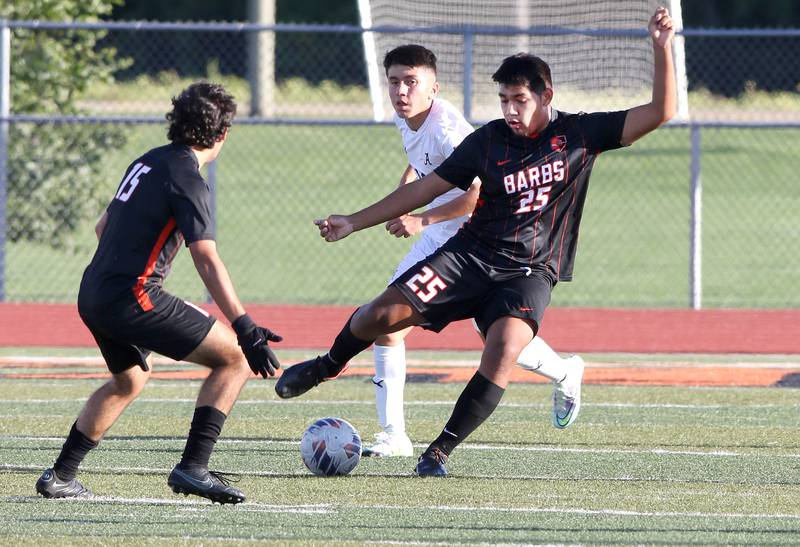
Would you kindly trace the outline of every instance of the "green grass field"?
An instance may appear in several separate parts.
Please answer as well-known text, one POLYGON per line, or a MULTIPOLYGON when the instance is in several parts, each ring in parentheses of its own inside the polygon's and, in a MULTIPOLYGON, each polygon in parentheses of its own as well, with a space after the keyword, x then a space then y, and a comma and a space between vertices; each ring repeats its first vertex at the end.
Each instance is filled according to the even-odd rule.
MULTIPOLYGON (((585 386, 582 415, 571 428, 560 432, 550 426, 548 385, 512 384, 497 412, 453 454, 446 480, 414 478, 414 458, 384 460, 364 459, 349 478, 316 479, 305 470, 299 456, 299 437, 312 419, 332 415, 351 420, 366 440, 375 431, 373 389, 367 379, 340 379, 294 401, 278 401, 269 382, 252 380, 246 387, 211 460, 214 468, 242 474, 240 485, 249 500, 240 506, 214 506, 204 500, 173 495, 166 485, 166 475, 180 456, 199 382, 153 380, 84 464, 81 478, 100 498, 84 501, 53 501, 35 497, 33 484, 43 468, 50 465, 85 398, 100 382, 96 380, 28 380, 4 378, 0 385, 0 479, 4 488, 0 506, 0 544, 226 544, 261 540, 278 544, 579 544, 795 544, 800 542, 800 390, 787 388, 720 388, 585 386)), ((418 452, 441 430, 463 385, 410 382, 406 390, 408 426, 418 452)), ((177 364, 157 367, 161 370, 184 368, 177 364)), ((5 374, 33 369, 4 368, 5 374)))
MULTIPOLYGON (((221 253, 244 300, 253 302, 359 304, 377 295, 412 242, 396 240, 377 227, 335 244, 323 243, 311 221, 326 214, 352 212, 383 196, 393 188, 405 164, 398 133, 391 127, 339 127, 235 126, 219 161, 218 236, 221 253)), ((687 129, 664 128, 626 150, 605 153, 597 160, 584 215, 573 283, 558 286, 554 292, 554 306, 635 306, 686 307, 689 302, 689 133, 687 129)), ((703 287, 705 307, 800 307, 797 277, 798 257, 792 247, 797 238, 796 214, 800 201, 794 185, 800 149, 795 129, 705 129, 703 133, 702 179, 704 184, 703 287)), ((6 293, 9 300, 74 301, 80 276, 94 249, 93 219, 87 219, 83 229, 68 248, 56 250, 33 244, 9 244, 7 250, 6 293)), ((108 156, 105 194, 112 195, 125 167, 138 153, 165 141, 161 126, 130 126, 128 147, 108 156)), ((206 296, 186 252, 180 254, 167 286, 189 299, 201 300, 206 296)))

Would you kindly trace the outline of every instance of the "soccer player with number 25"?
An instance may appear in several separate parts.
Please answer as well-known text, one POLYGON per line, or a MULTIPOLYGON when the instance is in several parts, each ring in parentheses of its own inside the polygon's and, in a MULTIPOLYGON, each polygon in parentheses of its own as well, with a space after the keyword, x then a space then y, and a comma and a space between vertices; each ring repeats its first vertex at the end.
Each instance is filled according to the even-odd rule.
POLYGON ((278 395, 285 398, 301 395, 321 382, 336 377, 353 357, 370 346, 377 337, 416 325, 438 332, 451 321, 473 317, 486 338, 479 368, 461 394, 445 427, 419 458, 415 471, 418 476, 446 476, 445 464, 452 451, 492 414, 502 397, 521 351, 536 335, 555 282, 571 280, 579 226, 593 163, 600 152, 630 145, 672 118, 676 109, 675 82, 671 45, 675 30, 667 9, 658 7, 648 24, 654 55, 654 76, 651 102, 624 111, 569 114, 552 108, 554 93, 548 64, 531 54, 519 54, 506 58, 492 77, 497 84, 503 118, 492 121, 465 138, 448 159, 426 177, 402 186, 371 206, 350 215, 332 215, 316 222, 322 237, 334 242, 352 233, 393 219, 424 205, 454 187, 468 190, 476 176, 481 180, 480 196, 472 217, 455 236, 427 258, 412 266, 379 296, 354 312, 326 355, 287 368, 276 385, 278 395))
MULTIPOLYGON (((401 178, 401 185, 423 177, 441 164, 473 129, 460 112, 450 103, 438 97, 439 90, 435 54, 420 44, 406 44, 393 49, 386 54, 383 62, 388 82, 389 97, 395 109, 395 123, 401 134, 408 165, 401 178)), ((403 396, 406 372, 405 337, 410 331, 411 327, 376 338, 373 350, 375 373, 372 381, 375 386, 376 408, 382 431, 376 435, 375 443, 362 449, 362 456, 413 456, 413 447, 405 428, 403 396)), ((396 268, 390 283, 397 279, 411 267, 430 255, 456 233, 474 209, 479 194, 480 182, 476 181, 466 192, 457 187, 434 199, 423 213, 405 215, 387 222, 386 229, 396 237, 408 237, 421 232, 421 236, 396 268)), ((538 336, 519 353, 518 365, 553 381, 552 423, 561 430, 573 423, 580 410, 581 383, 584 367, 582 359, 576 355, 563 359, 538 336)))

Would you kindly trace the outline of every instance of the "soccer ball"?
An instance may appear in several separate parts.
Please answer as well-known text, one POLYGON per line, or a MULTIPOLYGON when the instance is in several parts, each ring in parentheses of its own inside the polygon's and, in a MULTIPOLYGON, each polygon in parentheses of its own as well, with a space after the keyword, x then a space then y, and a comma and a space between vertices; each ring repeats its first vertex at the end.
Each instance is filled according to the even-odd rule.
POLYGON ((330 417, 317 420, 308 427, 301 438, 300 448, 303 462, 312 473, 319 476, 325 476, 348 475, 360 461, 362 443, 358 432, 351 424, 342 419, 330 417))

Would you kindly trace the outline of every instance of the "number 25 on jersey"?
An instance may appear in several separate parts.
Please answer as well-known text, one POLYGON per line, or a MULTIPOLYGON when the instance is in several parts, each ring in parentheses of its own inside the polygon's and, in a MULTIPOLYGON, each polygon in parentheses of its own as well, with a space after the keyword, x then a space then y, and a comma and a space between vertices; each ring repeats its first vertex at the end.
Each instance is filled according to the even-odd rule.
POLYGON ((553 162, 537 165, 523 169, 513 174, 506 175, 503 180, 504 188, 507 194, 519 194, 519 205, 514 214, 526 213, 540 210, 548 204, 553 182, 562 182, 565 177, 564 161, 557 160, 553 162))
POLYGON ((428 266, 424 266, 421 271, 412 277, 405 283, 414 293, 421 300, 426 303, 436 296, 439 292, 447 287, 446 283, 428 266))
POLYGON ((141 163, 136 163, 120 185, 114 198, 126 203, 131 195, 138 185, 140 176, 151 171, 151 168, 141 163))

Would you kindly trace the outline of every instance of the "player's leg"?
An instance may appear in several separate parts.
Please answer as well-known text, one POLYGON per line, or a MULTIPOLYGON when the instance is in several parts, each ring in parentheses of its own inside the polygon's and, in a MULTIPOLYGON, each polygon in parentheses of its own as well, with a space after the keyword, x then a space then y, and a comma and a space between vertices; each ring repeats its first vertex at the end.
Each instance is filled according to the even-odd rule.
POLYGON ((375 374, 372 380, 374 386, 378 419, 382 429, 376 436, 375 444, 363 448, 362 455, 382 457, 399 456, 412 456, 413 446, 405 430, 404 409, 404 389, 406 373, 406 358, 404 338, 414 327, 410 327, 400 331, 379 337, 375 340, 373 351, 375 374))
POLYGON ((282 398, 290 398, 299 396, 324 381, 334 379, 346 370, 348 364, 351 359, 369 347, 378 337, 412 327, 422 322, 423 318, 411 305, 401 292, 391 286, 370 303, 357 309, 337 336, 327 354, 295 365, 284 370, 275 387, 277 394, 282 398))
POLYGON ((566 358, 562 358, 541 338, 537 336, 521 351, 518 361, 520 367, 546 377, 553 382, 553 393, 552 422, 555 428, 564 429, 574 422, 580 412, 582 378, 585 366, 582 358, 576 354, 566 358))
POLYGON ((445 476, 446 472, 444 465, 452 451, 492 414, 501 400, 520 352, 532 340, 535 331, 529 320, 505 315, 493 322, 488 330, 479 368, 459 397, 450 418, 441 433, 430 445, 420 458, 415 471, 420 476, 445 476))
POLYGON ((181 459, 170 474, 168 484, 176 493, 193 494, 208 498, 218 503, 238 503, 246 499, 240 490, 229 485, 225 477, 208 469, 210 457, 227 418, 242 388, 252 373, 237 343, 236 336, 230 327, 215 321, 207 334, 196 348, 182 359, 211 368, 210 373, 203 383, 199 392, 188 436, 181 459))
MULTIPOLYGON (((376 440, 373 444, 362 449, 362 456, 412 456, 413 446, 405 431, 404 408, 404 391, 406 371, 406 356, 404 339, 413 328, 408 328, 397 332, 380 336, 375 341, 373 348, 375 375, 372 380, 374 386, 377 416, 382 431, 376 435, 376 440)), ((431 238, 426 231, 400 262, 390 281, 390 285, 408 270, 431 255, 441 246, 441 242, 431 238)))
POLYGON ((90 396, 72 427, 52 468, 45 471, 35 485, 37 492, 47 498, 82 497, 92 494, 75 478, 79 467, 89 451, 97 447, 101 439, 126 408, 139 394, 149 378, 151 359, 137 347, 115 341, 90 328, 112 374, 112 378, 90 396))

